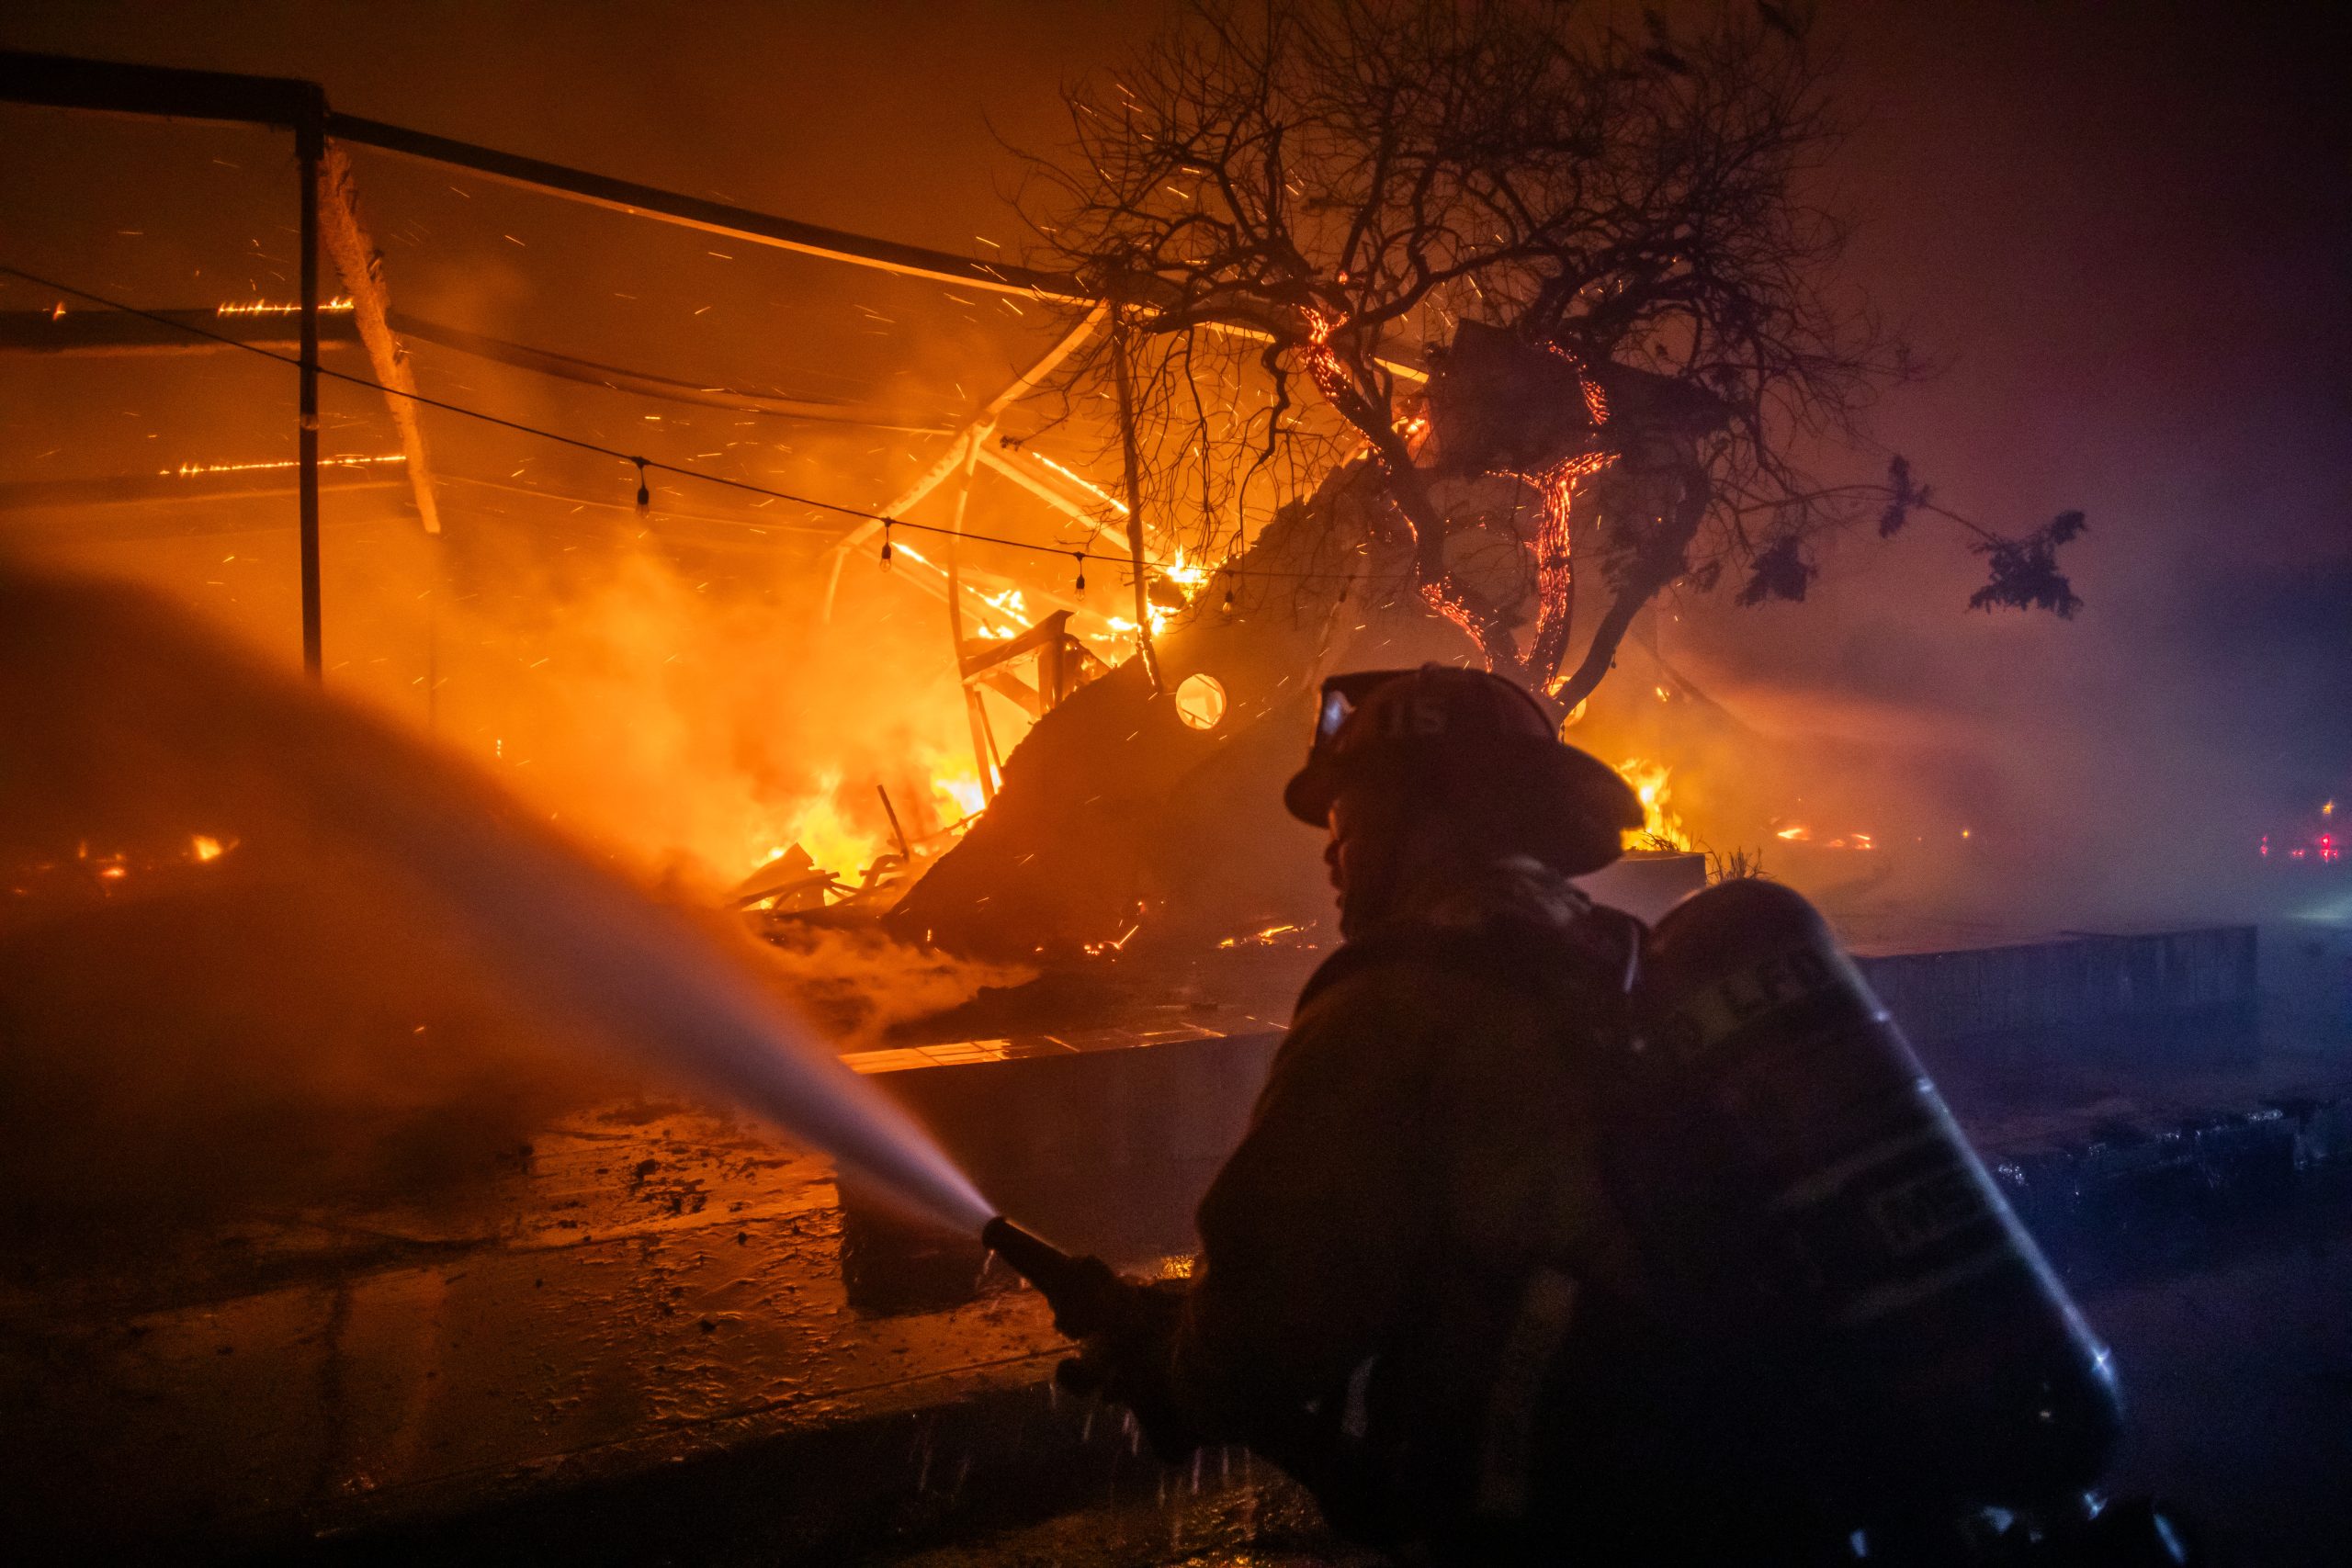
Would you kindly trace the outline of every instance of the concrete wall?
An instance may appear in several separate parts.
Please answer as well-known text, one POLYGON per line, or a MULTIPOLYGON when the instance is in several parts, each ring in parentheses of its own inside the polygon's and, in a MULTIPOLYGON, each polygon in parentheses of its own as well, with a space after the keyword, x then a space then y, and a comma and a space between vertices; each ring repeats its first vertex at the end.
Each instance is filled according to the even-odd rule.
MULTIPOLYGON (((1280 1036, 1271 1032, 1228 1034, 1198 1028, 1116 1030, 867 1054, 848 1059, 922 1121, 997 1208, 1053 1242, 1138 1268, 1192 1247, 1193 1213, 1212 1179, 1244 1132, 1280 1036)), ((978 1245, 957 1247, 906 1227, 850 1186, 843 1187, 843 1264, 852 1301, 876 1311, 927 1310, 969 1294, 984 1261, 978 1245)))
MULTIPOLYGON (((1193 1209, 1243 1131, 1279 1038, 1274 1032, 1228 1034, 1186 1026, 977 1042, 870 1053, 848 1059, 918 1115, 1001 1211, 1061 1244, 1135 1265, 1190 1247, 1193 1209)), ((2255 941, 2253 928, 2231 927, 2135 935, 2084 935, 2033 945, 1864 958, 1863 970, 1916 1043, 1929 1048, 1940 1072, 1955 1055, 2014 1065, 2073 1055, 2163 1052, 2168 1059, 2219 1064, 2254 1049, 2255 941)), ((854 1301, 883 1310, 917 1310, 968 1294, 984 1261, 978 1250, 918 1235, 852 1190, 844 1193, 844 1261, 854 1301)))
POLYGON ((2248 925, 2132 934, 2079 933, 2053 942, 1971 950, 1867 956, 1858 960, 1867 978, 1915 1043, 1928 1047, 1970 1046, 1979 1055, 2014 1063, 2073 1058, 2155 1057, 2186 1064, 2221 1066, 2250 1059, 2255 1050, 2257 999, 2256 931, 2248 925))
POLYGON ((2315 1046, 2352 1046, 2352 924, 2318 919, 2267 922, 2261 928, 2259 970, 2265 1006, 2298 1043, 2315 1046))

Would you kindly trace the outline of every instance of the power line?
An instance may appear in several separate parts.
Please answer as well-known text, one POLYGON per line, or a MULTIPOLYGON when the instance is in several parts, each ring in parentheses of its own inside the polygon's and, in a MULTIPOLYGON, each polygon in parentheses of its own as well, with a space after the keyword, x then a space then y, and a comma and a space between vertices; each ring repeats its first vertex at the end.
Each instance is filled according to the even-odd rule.
MULTIPOLYGON (((979 534, 913 522, 842 503, 802 495, 632 453, 418 392, 390 387, 368 378, 319 366, 317 374, 356 387, 634 465, 640 474, 654 471, 899 528, 1047 555, 1135 565, 1134 558, 1126 553, 1110 554, 979 534)), ((191 321, 137 307, 0 262, 0 274, 299 369, 300 359, 207 329, 191 321)), ((1229 577, 1250 577, 1351 580, 1358 574, 1337 571, 1287 571, 1220 566, 1204 570, 1229 577)), ((1165 573, 1170 569, 1168 562, 1147 559, 1140 564, 1165 573)))

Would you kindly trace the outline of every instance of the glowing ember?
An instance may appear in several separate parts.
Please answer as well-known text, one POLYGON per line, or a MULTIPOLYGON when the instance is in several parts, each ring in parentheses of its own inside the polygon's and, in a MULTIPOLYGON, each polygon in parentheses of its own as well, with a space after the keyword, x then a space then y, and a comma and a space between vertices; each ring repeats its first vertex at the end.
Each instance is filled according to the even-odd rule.
POLYGON ((1336 405, 1340 404, 1350 390, 1345 373, 1334 350, 1329 347, 1329 338, 1342 322, 1309 307, 1304 312, 1309 341, 1304 356, 1311 378, 1327 400, 1336 405))
POLYGON ((1283 923, 1270 926, 1260 931, 1244 936, 1223 939, 1217 944, 1220 949, 1232 949, 1244 946, 1273 946, 1278 939, 1287 934, 1303 931, 1306 928, 1297 923, 1283 923))
POLYGON ((1819 844, 1822 848, 1832 850, 1874 851, 1876 846, 1873 833, 1849 830, 1841 835, 1816 841, 1810 827, 1804 824, 1776 825, 1774 829, 1775 837, 1785 841, 1819 844))
MULTIPOLYGON (((158 470, 159 474, 169 477, 191 477, 224 473, 293 469, 300 465, 296 459, 230 463, 183 462, 175 468, 158 470)), ((376 455, 350 455, 319 457, 318 462, 322 468, 355 468, 406 462, 405 453, 376 455)))
POLYGON ((220 840, 207 835, 198 834, 191 838, 191 852, 195 860, 200 863, 208 863, 217 860, 225 852, 226 847, 220 840))
POLYGON ((1083 944, 1083 952, 1089 956, 1100 956, 1106 953, 1117 953, 1123 951, 1126 943, 1140 929, 1140 923, 1131 926, 1116 940, 1083 944))
MULTIPOLYGON (((216 307, 216 315, 221 317, 288 316, 299 314, 303 307, 298 302, 256 301, 244 302, 224 302, 216 307)), ((346 313, 354 309, 354 300, 348 296, 339 296, 330 300, 322 301, 318 307, 321 313, 346 313)))

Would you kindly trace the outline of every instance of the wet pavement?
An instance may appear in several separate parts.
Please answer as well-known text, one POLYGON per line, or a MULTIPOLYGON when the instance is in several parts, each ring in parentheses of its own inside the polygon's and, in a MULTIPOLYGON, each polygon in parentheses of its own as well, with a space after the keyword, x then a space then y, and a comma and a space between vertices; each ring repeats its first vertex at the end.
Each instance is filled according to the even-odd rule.
POLYGON ((677 1105, 616 1107, 546 1131, 467 1212, 303 1215, 207 1236, 178 1257, 136 1258, 121 1275, 11 1282, 0 1295, 0 1398, 25 1417, 7 1422, 6 1535, 23 1540, 233 1546, 283 1543, 683 1461, 697 1452, 881 1417, 1041 1379, 1051 1332, 1035 1298, 1000 1295, 928 1317, 867 1317, 847 1307, 836 1261, 840 1221, 828 1165, 677 1105))
POLYGON ((902 1568, 1109 1568, 1113 1565, 1148 1565, 1156 1568, 1374 1568, 1385 1560, 1336 1540, 1322 1528, 1311 1504, 1296 1488, 1278 1482, 1257 1482, 1196 1496, 1187 1495, 1166 1502, 1139 1498, 1123 1506, 1101 1506, 975 1540, 928 1549, 888 1560, 902 1568))
MULTIPOLYGON (((842 1286, 839 1196, 827 1164, 684 1105, 639 1101, 579 1116, 541 1133, 463 1210, 289 1214, 129 1260, 115 1272, 0 1283, 0 1400, 7 1401, 0 1539, 89 1556, 266 1557, 282 1561, 764 1563, 819 1562, 1354 1564, 1295 1493, 1236 1450, 1171 1473, 1143 1455, 1120 1416, 1057 1399, 1047 1383, 1059 1347, 1035 1296, 996 1292, 948 1310, 889 1316, 855 1310, 842 1286)), ((2202 1203, 2169 1220, 2075 1235, 2060 1256, 2095 1323, 2114 1341, 2134 1403, 2134 1438, 2116 1485, 2173 1499, 2239 1562, 2335 1562, 2352 1521, 2352 1191, 2340 1175, 2273 1204, 2202 1203)), ((2146 1116, 2266 1092, 2335 1065, 2278 1054, 2259 1074, 2177 1079, 2131 1099, 2115 1084, 2074 1111, 2009 1111, 1984 1141, 2041 1141, 2135 1106, 2146 1116)))
MULTIPOLYGON (((2104 1260, 2109 1281, 2086 1291, 2081 1304, 2117 1353, 2130 1399, 2130 1436, 2109 1490, 2116 1496, 2155 1495, 2192 1530, 2212 1564, 2243 1568, 2331 1568, 2345 1562, 2352 1533, 2352 1182, 2339 1180, 2293 1208, 2199 1240, 2194 1257, 2104 1260)), ((1159 1568, 1363 1568, 1378 1560, 1331 1538, 1294 1488, 1263 1479, 1201 1497, 1185 1491, 1180 1476, 1168 1495, 1096 1504, 1035 1525, 974 1534, 951 1545, 878 1559, 911 1568, 1041 1568, 1045 1565, 1146 1564, 1159 1568)))

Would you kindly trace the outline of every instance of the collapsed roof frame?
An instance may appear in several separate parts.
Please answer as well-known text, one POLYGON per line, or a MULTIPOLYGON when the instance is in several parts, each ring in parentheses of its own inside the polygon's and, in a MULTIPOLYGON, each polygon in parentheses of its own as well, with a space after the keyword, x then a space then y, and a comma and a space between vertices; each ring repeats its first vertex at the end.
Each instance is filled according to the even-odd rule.
MULTIPOLYGON (((958 429, 944 456, 878 513, 887 519, 912 508, 954 475, 967 491, 974 468, 1001 418, 1112 318, 1114 304, 1072 275, 993 262, 813 225, 331 110, 322 84, 297 79, 131 64, 17 51, 0 51, 0 101, 119 115, 251 124, 293 131, 300 167, 300 240, 298 491, 304 668, 312 681, 322 679, 318 437, 319 310, 317 256, 322 237, 352 298, 356 326, 399 433, 421 524, 428 535, 440 532, 433 478, 418 413, 418 388, 395 331, 379 254, 358 220, 354 174, 339 143, 360 145, 463 168, 501 182, 619 212, 834 262, 1085 309, 1080 321, 958 429)), ((1117 356, 1127 491, 1125 540, 1133 565, 1137 647, 1157 684, 1124 344, 1117 356)), ((829 621, 846 554, 886 525, 869 519, 836 541, 823 611, 829 621)), ((944 589, 960 649, 961 584, 952 543, 944 589)), ((1425 370, 1385 358, 1380 363, 1412 380, 1426 380, 1425 370)), ((1260 338, 1268 334, 1232 324, 1205 323, 1213 330, 1260 338)))
MULTIPOLYGON (((960 428, 945 455, 880 512, 889 516, 911 508, 953 475, 968 481, 975 459, 1001 417, 1098 329, 1111 309, 1069 276, 863 236, 594 174, 331 110, 322 84, 296 79, 131 64, 17 51, 0 51, 0 101, 114 115, 238 123, 290 130, 296 139, 301 250, 298 324, 298 493, 304 669, 312 681, 321 680, 322 645, 319 551, 319 251, 322 239, 353 300, 355 324, 399 431, 421 523, 427 534, 440 532, 432 473, 417 413, 415 380, 394 331, 379 254, 357 219, 354 174, 338 142, 361 145, 461 167, 492 179, 612 210, 848 265, 1086 308, 1082 320, 960 428)), ((826 612, 846 553, 882 525, 868 521, 836 544, 826 612)), ((961 588, 951 567, 944 594, 955 613, 961 588)))

